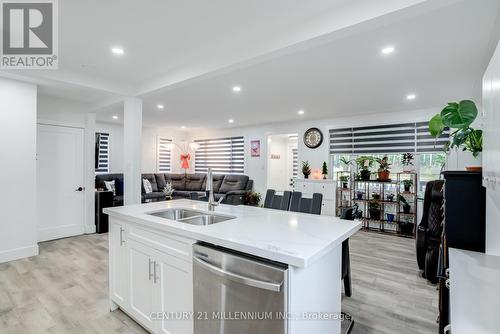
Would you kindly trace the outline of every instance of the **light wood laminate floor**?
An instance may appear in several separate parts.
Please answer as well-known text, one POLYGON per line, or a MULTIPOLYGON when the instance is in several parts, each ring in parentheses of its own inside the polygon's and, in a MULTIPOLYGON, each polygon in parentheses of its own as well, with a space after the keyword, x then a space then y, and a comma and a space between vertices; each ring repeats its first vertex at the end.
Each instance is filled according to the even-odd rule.
MULTIPOLYGON (((0 264, 0 334, 63 333, 80 334, 147 333, 122 311, 109 312, 107 292, 107 235, 87 235, 41 243, 39 256, 0 264)), ((438 333, 435 322, 437 311, 437 293, 434 287, 419 277, 414 252, 413 240, 361 232, 351 239, 351 249, 353 280, 353 297, 343 299, 343 310, 354 316, 356 322, 352 333, 438 333)))

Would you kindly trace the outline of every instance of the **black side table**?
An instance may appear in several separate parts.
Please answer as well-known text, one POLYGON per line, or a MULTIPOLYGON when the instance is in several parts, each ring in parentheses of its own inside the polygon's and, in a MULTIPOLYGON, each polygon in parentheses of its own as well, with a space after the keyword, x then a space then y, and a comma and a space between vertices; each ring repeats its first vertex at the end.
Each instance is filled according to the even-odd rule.
POLYGON ((113 207, 113 191, 95 191, 95 217, 96 233, 107 233, 109 228, 109 220, 108 215, 103 213, 103 209, 107 207, 113 207))

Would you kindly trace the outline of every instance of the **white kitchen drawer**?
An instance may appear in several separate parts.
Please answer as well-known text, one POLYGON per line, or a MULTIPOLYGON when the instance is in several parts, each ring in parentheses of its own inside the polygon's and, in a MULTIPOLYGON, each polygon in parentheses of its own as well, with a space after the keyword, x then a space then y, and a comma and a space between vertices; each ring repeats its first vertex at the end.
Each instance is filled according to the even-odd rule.
POLYGON ((315 185, 311 183, 307 182, 297 182, 295 191, 298 191, 303 193, 304 194, 311 194, 315 192, 315 185))
POLYGON ((154 231, 133 226, 131 226, 129 232, 128 237, 134 240, 145 244, 156 249, 161 252, 174 256, 187 261, 191 262, 192 246, 195 242, 195 240, 187 239, 169 234, 168 236, 164 234, 154 231))

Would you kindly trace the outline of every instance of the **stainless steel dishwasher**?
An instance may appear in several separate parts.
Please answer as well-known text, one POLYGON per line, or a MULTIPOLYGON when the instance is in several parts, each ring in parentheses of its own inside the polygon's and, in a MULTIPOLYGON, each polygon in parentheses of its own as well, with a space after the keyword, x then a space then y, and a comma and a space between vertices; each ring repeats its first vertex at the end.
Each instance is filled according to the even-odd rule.
POLYGON ((286 323, 287 301, 287 281, 288 269, 286 265, 275 263, 205 244, 195 244, 193 248, 194 320, 194 334, 287 334, 286 323))

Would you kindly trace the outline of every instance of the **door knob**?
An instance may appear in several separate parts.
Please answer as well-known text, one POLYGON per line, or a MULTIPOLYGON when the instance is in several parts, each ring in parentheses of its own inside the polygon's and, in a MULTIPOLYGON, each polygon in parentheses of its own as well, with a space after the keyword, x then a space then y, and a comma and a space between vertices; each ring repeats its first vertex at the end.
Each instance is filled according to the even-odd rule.
POLYGON ((82 192, 84 189, 84 187, 80 187, 82 186, 78 187, 79 188, 75 189, 75 191, 82 192))

